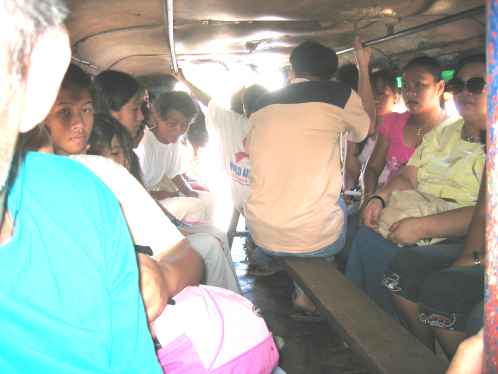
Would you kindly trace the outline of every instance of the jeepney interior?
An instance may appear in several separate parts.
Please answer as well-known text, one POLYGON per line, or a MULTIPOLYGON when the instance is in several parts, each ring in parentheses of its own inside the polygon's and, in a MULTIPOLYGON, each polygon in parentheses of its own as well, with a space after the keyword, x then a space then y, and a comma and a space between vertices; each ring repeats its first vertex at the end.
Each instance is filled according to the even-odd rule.
MULTIPOLYGON (((388 67, 397 70, 417 55, 425 54, 436 58, 449 69, 461 56, 484 51, 486 36, 486 15, 483 0, 333 0, 181 0, 67 0, 71 13, 66 24, 70 35, 74 63, 93 75, 108 69, 123 71, 141 79, 147 85, 163 85, 170 91, 178 83, 169 75, 181 68, 189 79, 215 98, 227 104, 231 95, 242 87, 255 83, 261 83, 271 90, 282 87, 286 81, 285 73, 291 49, 306 40, 315 40, 334 49, 339 54, 339 64, 354 62, 353 40, 358 35, 372 50, 372 70, 388 67)), ((297 360, 306 349, 294 345, 290 340, 286 361, 297 360)), ((334 361, 344 347, 339 342, 334 361)), ((303 335, 322 334, 320 329, 303 335)), ((361 368, 350 371, 336 371, 364 373, 361 368)), ((251 298, 259 295, 251 292, 251 298)))
POLYGON ((167 74, 178 66, 193 73, 197 77, 237 72, 234 76, 260 75, 267 79, 271 73, 277 87, 281 83, 282 77, 275 78, 274 72, 287 66, 290 50, 302 41, 312 39, 334 48, 340 55, 340 64, 354 59, 350 49, 356 34, 365 42, 372 41, 374 67, 401 66, 418 53, 438 57, 444 63, 449 63, 462 53, 483 49, 485 36, 485 15, 483 2, 479 0, 356 0, 349 1, 321 0, 290 1, 286 0, 191 0, 187 1, 155 0, 69 0, 71 15, 67 23, 70 34, 74 60, 91 73, 111 69, 123 71, 136 76, 167 74), (442 20, 440 27, 433 23, 442 20))

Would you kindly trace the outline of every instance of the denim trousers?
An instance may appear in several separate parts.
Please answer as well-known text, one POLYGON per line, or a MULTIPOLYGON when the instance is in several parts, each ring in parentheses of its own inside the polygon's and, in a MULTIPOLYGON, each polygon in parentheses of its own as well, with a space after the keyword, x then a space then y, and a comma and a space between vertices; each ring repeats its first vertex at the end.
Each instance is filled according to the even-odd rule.
POLYGON ((395 317, 395 313, 390 294, 388 290, 384 287, 382 282, 385 271, 393 257, 401 251, 411 247, 400 247, 390 241, 386 240, 379 234, 373 230, 365 226, 360 226, 353 241, 351 251, 347 262, 345 274, 347 278, 357 285, 357 287, 363 290, 366 294, 389 314, 395 317))

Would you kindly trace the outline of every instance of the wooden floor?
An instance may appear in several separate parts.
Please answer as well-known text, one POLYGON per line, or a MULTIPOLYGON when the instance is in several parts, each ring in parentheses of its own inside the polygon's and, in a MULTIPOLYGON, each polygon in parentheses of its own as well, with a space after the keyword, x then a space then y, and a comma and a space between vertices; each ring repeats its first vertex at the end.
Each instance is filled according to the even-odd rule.
POLYGON ((285 370, 287 374, 368 374, 368 372, 342 341, 334 334, 326 323, 311 323, 297 322, 287 317, 292 310, 290 298, 293 287, 291 280, 284 271, 269 277, 253 277, 246 274, 247 265, 243 262, 245 255, 242 248, 243 239, 236 238, 232 247, 232 254, 244 296, 251 300, 261 311, 270 328, 274 335, 282 337, 284 341, 284 345, 280 351, 280 367, 285 370))

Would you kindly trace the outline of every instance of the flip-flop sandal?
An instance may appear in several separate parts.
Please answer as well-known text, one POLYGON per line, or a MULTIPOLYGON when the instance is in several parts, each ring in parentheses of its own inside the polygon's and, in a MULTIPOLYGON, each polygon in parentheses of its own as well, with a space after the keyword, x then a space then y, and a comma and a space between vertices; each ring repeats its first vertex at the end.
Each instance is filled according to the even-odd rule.
POLYGON ((267 267, 255 265, 249 265, 246 271, 246 274, 251 276, 260 277, 268 277, 276 274, 284 270, 282 269, 281 269, 273 267, 267 267))
POLYGON ((294 320, 296 321, 303 322, 310 322, 314 323, 321 322, 325 322, 326 320, 318 311, 308 312, 310 311, 300 310, 296 310, 296 311, 290 314, 289 317, 294 320))

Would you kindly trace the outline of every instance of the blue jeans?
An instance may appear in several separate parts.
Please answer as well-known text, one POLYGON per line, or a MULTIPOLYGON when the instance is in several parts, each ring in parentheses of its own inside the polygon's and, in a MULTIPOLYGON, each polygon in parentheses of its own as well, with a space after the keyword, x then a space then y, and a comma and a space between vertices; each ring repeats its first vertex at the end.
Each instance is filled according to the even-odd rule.
POLYGON ((348 259, 346 267, 345 276, 354 283, 361 289, 374 301, 388 313, 394 317, 395 313, 390 294, 388 290, 382 284, 384 273, 392 258, 401 251, 411 247, 399 247, 395 244, 385 239, 379 234, 373 230, 365 226, 360 226, 353 241, 351 252, 348 259))
POLYGON ((343 212, 344 216, 344 223, 341 229, 341 232, 336 241, 325 247, 311 252, 298 253, 282 252, 276 252, 257 246, 256 247, 254 256, 256 263, 262 266, 273 267, 277 267, 281 266, 281 262, 277 257, 290 257, 313 258, 325 258, 326 260, 333 261, 336 254, 344 247, 346 240, 347 217, 346 206, 343 199, 341 197, 338 202, 339 206, 343 212))

